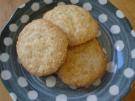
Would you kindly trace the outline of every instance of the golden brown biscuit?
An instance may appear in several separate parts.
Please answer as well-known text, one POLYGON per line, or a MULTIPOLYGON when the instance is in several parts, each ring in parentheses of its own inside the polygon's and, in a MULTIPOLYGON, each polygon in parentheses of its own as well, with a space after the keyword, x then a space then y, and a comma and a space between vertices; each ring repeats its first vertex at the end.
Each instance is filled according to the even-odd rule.
POLYGON ((57 74, 61 78, 64 83, 72 87, 78 88, 82 88, 82 87, 86 88, 90 86, 95 80, 102 77, 105 72, 107 63, 107 60, 97 40, 95 39, 93 40, 81 45, 70 49, 67 54, 67 57, 66 61, 60 69, 57 74))
POLYGON ((91 15, 90 16, 89 12, 78 6, 72 5, 61 5, 54 8, 54 9, 46 13, 45 14, 43 18, 48 20, 50 21, 61 28, 61 29, 65 31, 69 40, 69 45, 72 46, 78 45, 83 43, 96 37, 96 36, 98 32, 98 25, 91 15))
POLYGON ((18 56, 22 64, 30 73, 35 75, 38 76, 44 76, 49 75, 57 71, 61 64, 64 62, 67 50, 68 42, 68 41, 65 34, 61 29, 54 25, 50 22, 44 19, 37 19, 39 20, 35 20, 30 23, 23 29, 18 38, 17 45, 16 44, 18 56))

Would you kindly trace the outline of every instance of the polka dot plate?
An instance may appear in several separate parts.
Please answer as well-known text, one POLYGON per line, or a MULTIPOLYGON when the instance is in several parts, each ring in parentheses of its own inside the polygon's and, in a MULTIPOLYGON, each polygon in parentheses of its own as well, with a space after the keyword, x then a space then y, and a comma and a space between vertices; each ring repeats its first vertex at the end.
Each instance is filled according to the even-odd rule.
POLYGON ((135 39, 135 31, 133 31, 131 26, 130 26, 129 22, 124 15, 121 10, 119 10, 112 5, 109 1, 105 0, 32 0, 27 3, 20 6, 15 12, 8 23, 5 26, 1 32, 0 41, 0 69, 1 79, 4 84, 10 93, 11 97, 12 97, 13 101, 53 101, 120 101, 123 96, 127 94, 130 89, 131 84, 134 79, 135 69, 135 43, 134 45, 135 39), (44 13, 58 5, 63 5, 66 4, 72 4, 80 6, 89 11, 92 15, 98 22, 100 26, 100 31, 98 37, 98 39, 103 47, 103 51, 107 54, 109 61, 105 75, 102 79, 98 79, 93 85, 86 90, 78 89, 73 88, 75 87, 69 87, 65 85, 58 79, 56 75, 51 75, 53 76, 39 78, 31 75, 21 66, 17 57, 16 48, 16 44, 17 38, 20 32, 24 27, 28 23, 34 19, 41 18, 44 13))

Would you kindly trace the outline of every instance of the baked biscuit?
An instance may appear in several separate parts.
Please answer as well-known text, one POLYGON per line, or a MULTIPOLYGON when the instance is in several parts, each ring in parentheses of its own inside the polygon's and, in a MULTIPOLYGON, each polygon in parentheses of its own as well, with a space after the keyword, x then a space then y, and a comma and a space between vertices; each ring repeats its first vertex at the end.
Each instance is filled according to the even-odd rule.
POLYGON ((65 62, 57 73, 59 77, 60 78, 61 78, 64 83, 72 87, 77 88, 86 88, 90 86, 93 82, 99 78, 101 78, 105 72, 106 71, 107 59, 104 54, 97 40, 95 39, 79 46, 71 48, 72 49, 68 50, 66 62, 65 62))
POLYGON ((75 46, 86 42, 87 41, 92 39, 96 37, 98 32, 98 25, 96 21, 94 19, 89 13, 89 12, 78 6, 72 5, 61 5, 54 8, 54 9, 49 11, 46 13, 45 13, 43 18, 48 20, 52 22, 54 24, 58 26, 66 33, 69 40, 69 45, 71 46, 75 46))
POLYGON ((18 56, 22 65, 32 74, 38 76, 46 76, 51 74, 57 71, 65 59, 67 50, 68 42, 67 38, 65 34, 61 29, 54 25, 50 22, 44 19, 39 19, 33 21, 27 25, 26 26, 19 35, 16 47, 17 47, 17 50, 18 56))

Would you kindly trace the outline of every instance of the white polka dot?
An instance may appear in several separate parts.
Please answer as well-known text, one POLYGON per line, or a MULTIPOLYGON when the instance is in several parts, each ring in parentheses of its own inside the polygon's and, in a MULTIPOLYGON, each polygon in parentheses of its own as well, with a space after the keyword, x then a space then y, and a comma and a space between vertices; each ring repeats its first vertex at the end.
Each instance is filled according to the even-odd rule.
POLYGON ((11 96, 12 101, 17 101, 17 97, 15 93, 11 92, 9 95, 11 96))
POLYGON ((115 42, 115 46, 114 44, 116 50, 118 51, 122 51, 123 50, 125 46, 123 41, 121 40, 119 40, 115 42))
POLYGON ((61 5, 65 5, 67 3, 63 2, 58 2, 57 6, 58 4, 58 6, 61 5))
POLYGON ((117 10, 116 12, 116 16, 119 18, 124 18, 124 15, 122 11, 121 10, 117 10))
POLYGON ((115 72, 117 68, 117 65, 113 62, 109 62, 107 65, 107 71, 111 73, 115 72))
POLYGON ((69 1, 73 4, 75 4, 79 3, 79 0, 71 0, 69 1))
POLYGON ((131 52, 131 58, 135 59, 135 50, 134 48, 131 52))
POLYGON ((19 8, 24 8, 26 4, 25 3, 21 5, 20 4, 19 8))
POLYGON ((107 0, 98 0, 98 2, 102 5, 103 5, 107 4, 107 0))
POLYGON ((29 16, 27 15, 23 15, 21 18, 21 23, 27 23, 29 20, 29 16))
POLYGON ((134 38, 135 36, 135 31, 133 30, 132 29, 131 34, 134 38))
POLYGON ((100 16, 99 14, 98 20, 102 23, 104 23, 108 20, 108 16, 105 14, 101 14, 100 16))
POLYGON ((39 3, 33 3, 31 7, 32 10, 34 11, 38 11, 40 7, 39 3))
POLYGON ((45 0, 43 1, 47 4, 49 4, 53 3, 53 0, 45 0))
POLYGON ((19 77, 17 81, 21 88, 22 87, 26 87, 28 84, 25 78, 23 77, 19 77))
POLYGON ((33 90, 28 92, 28 96, 30 100, 36 100, 38 97, 38 92, 33 90))
POLYGON ((54 87, 56 84, 56 78, 53 76, 49 76, 51 77, 47 77, 46 82, 46 86, 49 87, 54 87))
POLYGON ((2 53, 0 56, 0 61, 5 62, 7 62, 9 59, 9 55, 6 53, 2 53))
POLYGON ((96 80, 93 84, 93 86, 99 86, 101 83, 101 79, 96 80))
POLYGON ((67 101, 67 96, 65 94, 61 94, 57 96, 56 97, 56 101, 67 101))
POLYGON ((96 95, 90 95, 87 97, 87 101, 98 101, 98 99, 96 95))
POLYGON ((132 78, 133 77, 135 73, 133 69, 132 68, 128 68, 124 70, 124 73, 125 77, 130 78, 132 78))
POLYGON ((114 85, 109 88, 109 93, 114 96, 119 94, 119 87, 116 85, 114 85))
POLYGON ((7 80, 11 79, 12 76, 9 70, 3 70, 1 73, 1 77, 3 80, 7 80))
POLYGON ((111 32, 111 33, 115 34, 119 34, 121 30, 119 26, 117 25, 113 25, 110 30, 111 32))
POLYGON ((4 45, 6 46, 10 46, 13 42, 12 38, 8 37, 4 38, 4 45))
POLYGON ((92 9, 92 5, 88 2, 83 4, 83 8, 88 11, 91 11, 92 9))
POLYGON ((11 24, 9 27, 9 30, 12 32, 16 32, 18 28, 19 27, 15 24, 11 24))

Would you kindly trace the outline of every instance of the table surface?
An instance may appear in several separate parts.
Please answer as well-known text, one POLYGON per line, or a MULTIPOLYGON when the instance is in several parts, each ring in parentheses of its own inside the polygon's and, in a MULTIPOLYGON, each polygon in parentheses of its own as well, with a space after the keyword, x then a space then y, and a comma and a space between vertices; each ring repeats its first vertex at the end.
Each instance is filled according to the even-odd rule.
MULTIPOLYGON (((18 5, 19 5, 29 0, 0 0, 0 29, 4 24, 8 19, 9 19, 11 15, 18 5)), ((135 0, 110 0, 114 5, 124 12, 126 16, 127 16, 133 27, 135 30, 135 11, 134 13, 135 5, 135 0)), ((0 101, 11 101, 11 99, 8 94, 7 90, 5 88, 0 81, 0 101)), ((132 89, 129 93, 124 99, 124 101, 134 101, 135 97, 135 81, 134 83, 131 87, 132 87, 132 89)))

